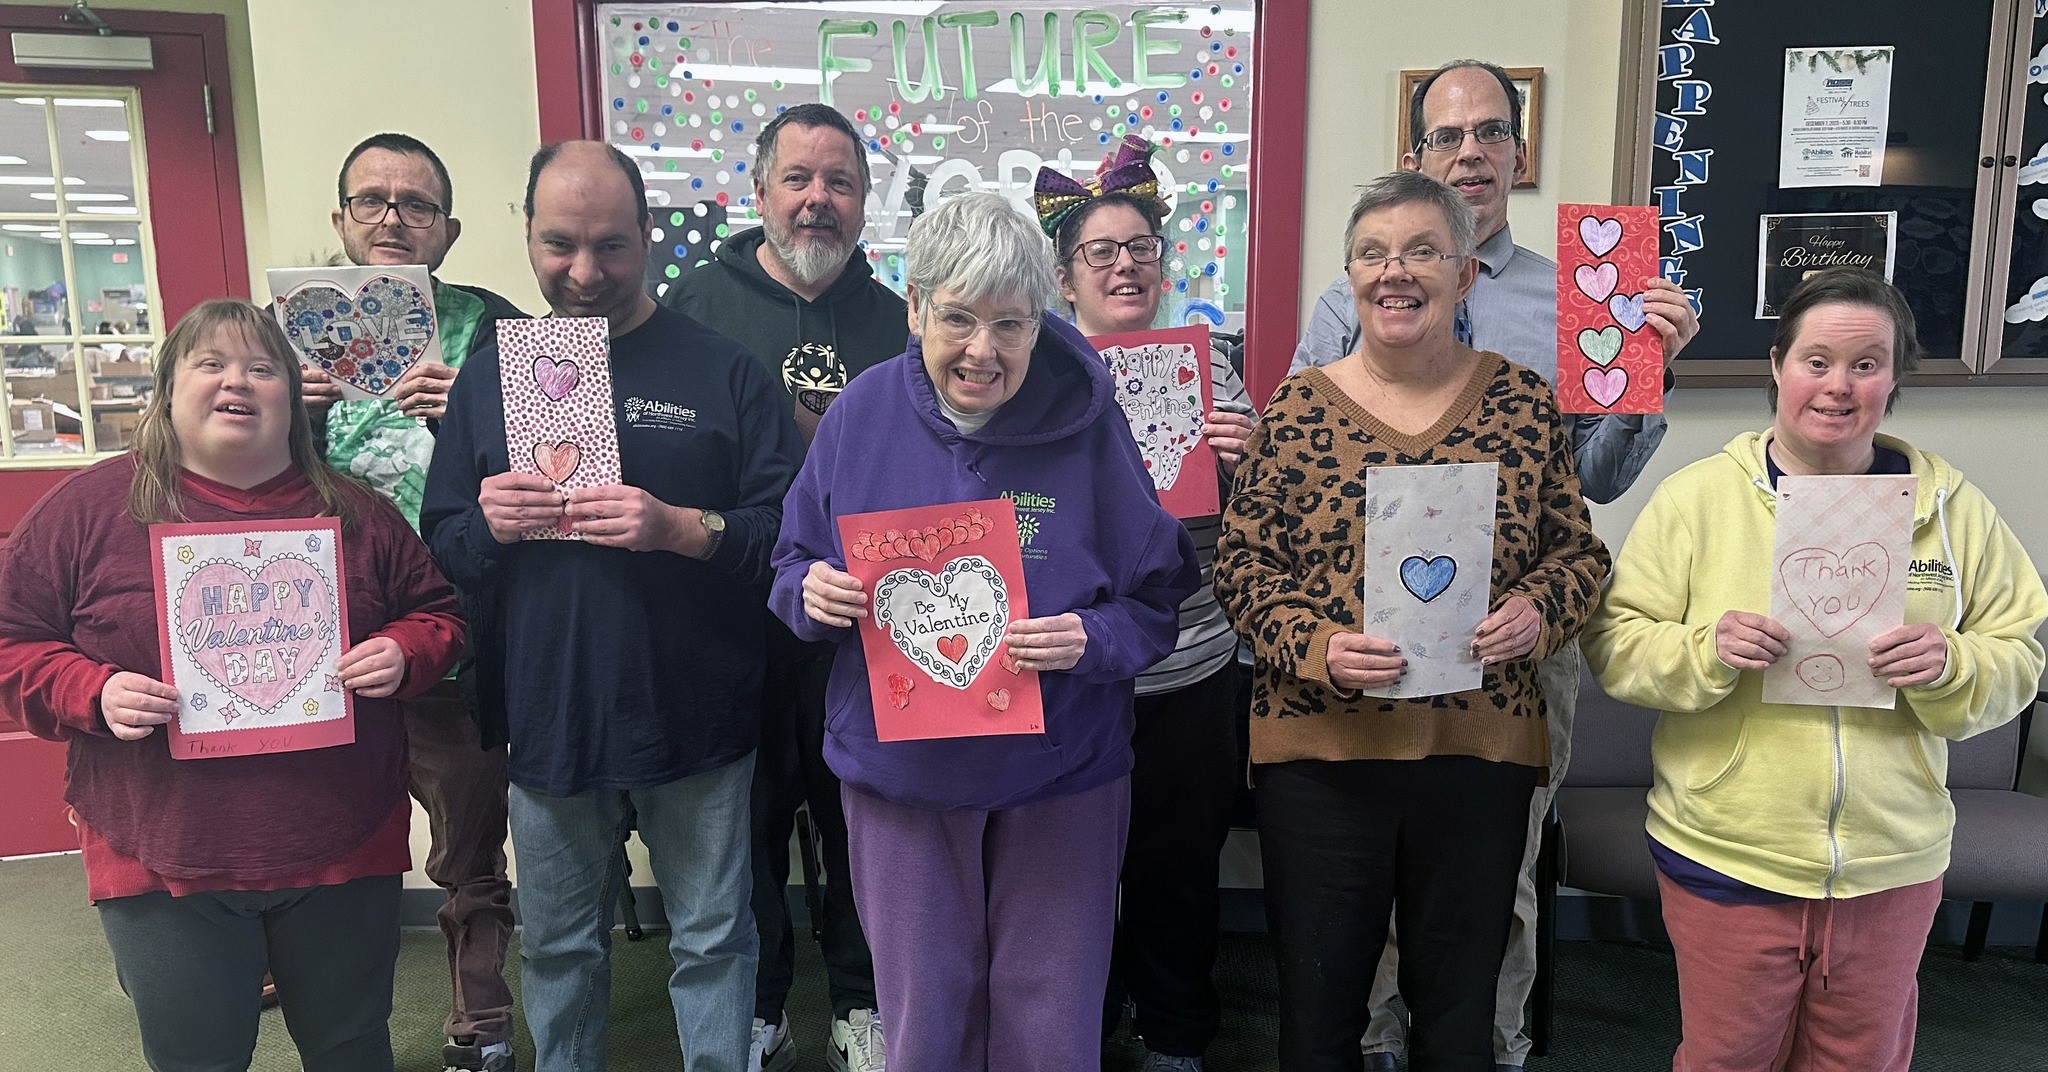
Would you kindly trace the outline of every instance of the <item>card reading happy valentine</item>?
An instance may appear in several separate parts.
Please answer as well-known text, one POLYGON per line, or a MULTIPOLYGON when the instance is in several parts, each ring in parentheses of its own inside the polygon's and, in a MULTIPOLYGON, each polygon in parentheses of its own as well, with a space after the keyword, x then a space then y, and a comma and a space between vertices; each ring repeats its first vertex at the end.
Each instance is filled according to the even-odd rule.
POLYGON ((1365 632, 1395 642, 1410 665, 1397 683, 1365 693, 1386 698, 1413 698, 1448 694, 1480 687, 1485 668, 1471 650, 1476 629, 1489 610, 1499 475, 1497 462, 1373 467, 1367 469, 1362 596, 1365 632))
POLYGON ((1090 337, 1115 379, 1118 398, 1162 506, 1179 519, 1206 517, 1221 513, 1216 458, 1200 430, 1213 405, 1213 385, 1209 367, 1210 340, 1206 328, 1191 327, 1090 337))
MULTIPOLYGON (((605 318, 552 318, 499 320, 497 333, 508 458, 512 471, 541 475, 564 491, 620 484, 621 476, 615 409, 609 367, 609 330, 605 318)), ((577 539, 566 516, 556 528, 526 533, 523 539, 577 539)))
POLYGON ((847 571, 859 579, 871 598, 871 614, 857 625, 868 671, 878 740, 891 741, 1045 732, 1038 672, 1018 670, 1001 642, 1011 622, 1029 617, 1016 515, 1009 500, 991 500, 842 516, 838 522, 847 571))
POLYGON ((1654 206, 1558 205, 1557 397, 1563 413, 1657 414, 1663 412, 1663 337, 1646 321, 1644 282, 1657 273, 1658 223, 1654 206))
POLYGON ((325 371, 339 385, 345 400, 389 399, 400 377, 420 360, 440 361, 440 340, 428 269, 421 265, 271 269, 267 273, 273 312, 303 364, 325 371))
POLYGON ((165 726, 171 755, 178 760, 317 749, 355 741, 352 695, 342 688, 335 664, 349 643, 338 519, 324 518, 213 524, 150 525, 163 678, 180 692, 179 715, 165 726))
POLYGON ((1786 653, 1763 671, 1762 696, 1765 703, 1894 708, 1897 691, 1868 668, 1870 640, 1903 624, 1917 481, 1912 475, 1832 476, 1784 476, 1778 478, 1770 614, 1790 635, 1786 653))

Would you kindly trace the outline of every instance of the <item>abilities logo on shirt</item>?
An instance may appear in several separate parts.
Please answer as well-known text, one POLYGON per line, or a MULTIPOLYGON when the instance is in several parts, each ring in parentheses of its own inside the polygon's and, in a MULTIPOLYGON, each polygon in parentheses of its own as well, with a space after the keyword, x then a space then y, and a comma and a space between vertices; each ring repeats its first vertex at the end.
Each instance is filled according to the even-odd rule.
POLYGON ((697 410, 669 402, 632 396, 625 399, 622 405, 628 427, 667 430, 682 430, 695 428, 697 424, 697 410))
POLYGON ((1016 510, 1020 547, 1024 559, 1045 560, 1049 555, 1043 546, 1034 546, 1037 536, 1052 519, 1056 509, 1055 497, 1020 491, 1004 491, 1000 497, 1010 501, 1016 510))
POLYGON ((1945 592, 1953 590, 1955 583, 1953 568, 1943 560, 1936 558, 1910 560, 1908 569, 1907 592, 1945 592))

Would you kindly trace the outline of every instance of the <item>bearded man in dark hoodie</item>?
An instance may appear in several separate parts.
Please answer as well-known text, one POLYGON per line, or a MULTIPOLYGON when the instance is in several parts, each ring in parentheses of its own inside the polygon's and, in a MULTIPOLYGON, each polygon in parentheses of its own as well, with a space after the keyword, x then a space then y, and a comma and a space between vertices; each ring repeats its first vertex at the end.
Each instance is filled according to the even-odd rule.
MULTIPOLYGON (((821 103, 792 106, 763 127, 756 143, 753 194, 763 226, 725 240, 712 261, 682 275, 664 301, 743 345, 785 388, 807 446, 827 406, 855 375, 902 352, 907 342, 905 301, 874 278, 859 242, 871 179, 862 138, 844 115, 821 103)), ((794 935, 787 908, 788 850, 796 809, 807 801, 823 847, 826 874, 821 933, 834 1016, 827 1062, 837 1072, 877 1072, 885 1066, 871 960, 853 899, 838 781, 822 759, 824 699, 833 646, 801 642, 771 616, 762 706, 762 737, 753 786, 754 913, 761 940, 755 1004, 753 1069, 779 1072, 795 1065, 784 1009, 794 970, 794 935)))

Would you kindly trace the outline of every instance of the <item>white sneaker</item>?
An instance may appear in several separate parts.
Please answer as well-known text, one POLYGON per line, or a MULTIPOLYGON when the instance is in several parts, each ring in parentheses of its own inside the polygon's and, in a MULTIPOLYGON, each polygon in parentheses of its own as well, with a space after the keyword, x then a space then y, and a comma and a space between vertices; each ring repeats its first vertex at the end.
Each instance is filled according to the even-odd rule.
POLYGON ((796 1057, 785 1015, 785 1024, 771 1025, 759 1018, 753 1018, 749 1065, 750 1072, 789 1072, 795 1065, 796 1057))
POLYGON ((883 1027, 878 1013, 873 1010, 857 1009, 849 1012, 847 1019, 834 1019, 832 1026, 832 1044, 827 1053, 827 1065, 835 1072, 885 1072, 886 1060, 883 1027))

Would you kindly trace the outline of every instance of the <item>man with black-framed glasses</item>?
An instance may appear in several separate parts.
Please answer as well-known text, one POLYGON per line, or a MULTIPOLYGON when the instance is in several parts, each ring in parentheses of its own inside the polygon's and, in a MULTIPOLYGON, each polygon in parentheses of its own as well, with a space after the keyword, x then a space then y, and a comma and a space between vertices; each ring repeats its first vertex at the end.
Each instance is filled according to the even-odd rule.
MULTIPOLYGON (((446 167, 427 145, 405 134, 383 133, 358 143, 343 160, 331 219, 349 262, 359 266, 422 264, 431 272, 443 361, 418 363, 401 378, 390 400, 341 401, 338 386, 323 371, 305 370, 305 392, 330 463, 373 486, 391 500, 416 528, 437 423, 459 370, 471 354, 494 343, 497 321, 526 316, 507 300, 483 288, 448 284, 436 274, 462 229, 452 214, 452 187, 446 167)), ((457 682, 471 667, 466 657, 454 677, 400 706, 406 720, 412 794, 427 813, 431 842, 425 873, 447 892, 438 916, 446 941, 452 988, 444 1061, 448 1068, 510 1072, 511 997, 503 972, 513 923, 504 849, 507 836, 507 750, 503 740, 486 742, 457 682)))
MULTIPOLYGON (((1462 59, 1439 68, 1418 84, 1408 104, 1410 129, 1420 133, 1400 163, 1458 189, 1476 215, 1480 272, 1467 298, 1457 306, 1454 324, 1459 342, 1518 361, 1554 382, 1556 375, 1556 262, 1514 243, 1507 219, 1508 191, 1529 173, 1520 95, 1509 75, 1497 65, 1462 59)), ((1549 776, 1532 797, 1520 890, 1497 991, 1495 1048, 1497 1072, 1521 1072, 1531 1047, 1522 1015, 1534 978, 1536 893, 1532 876, 1543 817, 1567 767, 1579 674, 1576 644, 1538 663, 1550 737, 1549 776)), ((1583 495, 1596 503, 1612 502, 1633 483, 1664 436, 1667 424, 1661 415, 1573 415, 1569 419, 1583 495)), ((1320 296, 1290 370, 1334 362, 1359 346, 1360 326, 1349 280, 1342 276, 1320 296)), ((1642 287, 1647 323, 1662 336, 1666 365, 1698 331, 1697 316, 1683 292, 1666 279, 1623 280, 1623 284, 1642 287)), ((1392 1072, 1406 1032, 1388 1007, 1394 995, 1394 936, 1373 991, 1371 1021, 1362 1041, 1368 1072, 1392 1072)))

